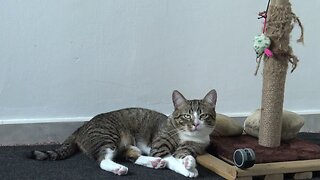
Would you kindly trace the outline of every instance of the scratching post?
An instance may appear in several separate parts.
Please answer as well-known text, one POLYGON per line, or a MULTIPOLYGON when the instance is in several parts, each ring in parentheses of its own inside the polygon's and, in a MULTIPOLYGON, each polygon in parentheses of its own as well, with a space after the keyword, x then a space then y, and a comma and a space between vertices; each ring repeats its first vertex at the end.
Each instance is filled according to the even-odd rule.
POLYGON ((259 70, 260 61, 263 61, 263 84, 261 108, 261 114, 259 130, 259 141, 249 135, 244 135, 236 137, 216 137, 211 139, 212 147, 211 151, 215 156, 208 154, 196 157, 200 164, 226 179, 252 179, 256 176, 263 176, 267 179, 283 179, 284 175, 295 173, 294 178, 307 179, 312 178, 312 173, 320 170, 320 147, 315 144, 305 145, 310 143, 299 139, 294 139, 288 142, 283 142, 280 147, 281 136, 283 104, 284 100, 285 81, 289 63, 293 66, 291 72, 295 71, 298 61, 297 57, 293 54, 292 49, 289 45, 290 35, 294 24, 297 22, 301 29, 301 35, 297 42, 303 42, 303 28, 299 19, 292 11, 289 0, 268 0, 266 11, 260 12, 258 19, 263 18, 263 30, 261 35, 255 36, 253 47, 256 53, 256 58, 257 66, 255 76, 259 70), (255 153, 255 165, 247 169, 242 169, 235 166, 238 159, 234 156, 238 149, 243 149, 244 147, 254 149, 255 153), (301 144, 301 149, 294 150, 289 148, 300 147, 295 142, 300 141, 306 144, 301 144), (300 157, 307 154, 304 150, 307 150, 312 157, 305 159, 300 157), (311 146, 314 147, 315 152, 311 152, 311 146), (295 160, 290 158, 297 158, 301 160, 295 160), (295 155, 289 153, 299 153, 295 155), (277 158, 272 160, 269 158, 277 158))
MULTIPOLYGON (((259 131, 259 145, 267 147, 280 147, 282 122, 281 120, 283 108, 285 84, 286 77, 289 61, 293 66, 293 70, 295 69, 298 59, 293 55, 291 47, 289 45, 290 34, 293 27, 293 22, 297 21, 302 29, 300 21, 292 12, 291 5, 289 0, 271 0, 267 18, 266 34, 271 40, 270 50, 274 53, 272 57, 264 57, 263 80, 263 84, 261 108, 261 117, 259 131)), ((302 41, 302 37, 298 41, 302 41)))

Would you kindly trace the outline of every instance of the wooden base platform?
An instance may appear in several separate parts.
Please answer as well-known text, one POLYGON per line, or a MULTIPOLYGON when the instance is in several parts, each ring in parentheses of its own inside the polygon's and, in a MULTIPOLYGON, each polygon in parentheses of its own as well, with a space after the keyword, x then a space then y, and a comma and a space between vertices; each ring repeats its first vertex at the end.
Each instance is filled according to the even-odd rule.
POLYGON ((256 164, 252 167, 244 170, 236 167, 210 154, 205 154, 197 157, 197 162, 203 166, 209 169, 222 177, 230 180, 237 179, 241 180, 243 179, 250 180, 254 178, 252 177, 259 176, 265 176, 264 180, 274 180, 283 179, 285 174, 294 173, 294 179, 311 179, 314 171, 320 171, 320 159, 292 161, 267 163, 256 164))

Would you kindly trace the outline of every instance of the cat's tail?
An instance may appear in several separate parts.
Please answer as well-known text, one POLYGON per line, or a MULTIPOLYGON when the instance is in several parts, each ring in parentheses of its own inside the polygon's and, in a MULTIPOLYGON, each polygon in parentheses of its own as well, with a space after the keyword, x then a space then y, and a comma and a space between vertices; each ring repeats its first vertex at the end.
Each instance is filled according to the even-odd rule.
POLYGON ((79 148, 78 147, 75 141, 75 135, 72 135, 64 141, 61 146, 56 149, 52 150, 43 151, 37 150, 33 150, 29 156, 31 158, 37 160, 62 160, 67 158, 71 156, 77 152, 79 148))

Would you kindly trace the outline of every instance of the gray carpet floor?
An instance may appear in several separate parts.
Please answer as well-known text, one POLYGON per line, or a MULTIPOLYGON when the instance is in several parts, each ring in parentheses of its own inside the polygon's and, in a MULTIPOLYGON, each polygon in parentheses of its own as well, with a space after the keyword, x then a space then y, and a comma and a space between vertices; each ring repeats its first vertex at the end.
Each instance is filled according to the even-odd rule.
MULTIPOLYGON (((29 151, 36 149, 43 150, 57 147, 57 145, 47 145, 45 146, 26 146, 0 147, 0 179, 3 180, 32 180, 98 180, 110 179, 115 180, 119 179, 124 180, 128 179, 133 180, 162 180, 169 180, 173 179, 176 180, 189 179, 167 169, 162 169, 156 170, 140 166, 127 162, 120 162, 129 168, 129 173, 125 176, 118 176, 101 170, 96 162, 83 154, 79 153, 65 160, 59 161, 38 161, 27 158, 29 151)), ((214 180, 223 179, 210 171, 200 166, 198 167, 199 173, 199 179, 207 179, 214 180)))
MULTIPOLYGON (((110 179, 115 180, 119 179, 124 180, 128 179, 133 180, 172 180, 170 179, 176 180, 189 179, 182 176, 167 169, 155 170, 125 162, 120 162, 129 168, 129 173, 125 176, 118 176, 101 170, 96 162, 83 154, 79 153, 66 160, 60 161, 38 161, 29 159, 27 155, 31 150, 38 149, 50 149, 58 146, 56 145, 46 145, 44 146, 19 146, 5 147, 7 146, 0 147, 0 180, 13 180, 17 179, 26 180, 30 179, 37 180, 101 180, 110 179)), ((196 179, 208 179, 213 180, 224 179, 201 166, 198 166, 200 176, 196 179)), ((309 140, 320 145, 320 134, 303 133, 298 135, 304 139, 309 140)), ((319 176, 319 173, 315 175, 319 176)))

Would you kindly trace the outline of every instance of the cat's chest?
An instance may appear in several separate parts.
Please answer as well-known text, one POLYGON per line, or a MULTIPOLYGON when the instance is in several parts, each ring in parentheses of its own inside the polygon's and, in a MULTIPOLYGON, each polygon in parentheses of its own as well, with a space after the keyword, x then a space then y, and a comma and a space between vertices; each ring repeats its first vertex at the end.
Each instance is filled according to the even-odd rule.
POLYGON ((183 143, 189 141, 199 143, 205 144, 209 144, 210 140, 210 136, 209 138, 208 134, 191 134, 183 133, 179 133, 179 138, 181 143, 183 143))

